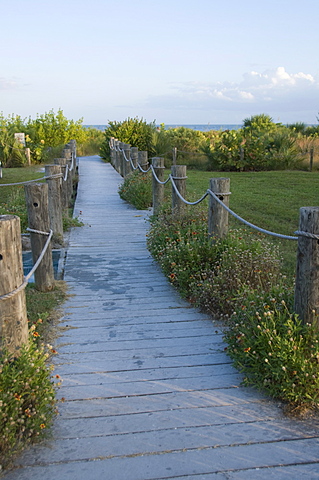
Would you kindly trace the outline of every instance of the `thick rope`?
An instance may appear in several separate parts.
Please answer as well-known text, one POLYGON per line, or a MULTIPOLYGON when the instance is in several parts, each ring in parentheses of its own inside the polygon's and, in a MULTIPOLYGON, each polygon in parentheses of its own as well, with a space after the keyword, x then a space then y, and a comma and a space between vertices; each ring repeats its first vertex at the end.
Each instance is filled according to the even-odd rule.
MULTIPOLYGON (((163 182, 159 180, 155 172, 155 170, 153 166, 154 165, 151 165, 151 169, 154 177, 157 182, 158 183, 162 185, 164 185, 170 181, 170 176, 164 181, 163 182)), ((166 168, 164 167, 159 167, 162 168, 166 168)))
POLYGON ((9 186, 22 185, 28 184, 44 180, 55 178, 60 178, 64 176, 61 174, 55 174, 50 176, 45 176, 37 179, 21 182, 12 183, 8 184, 0 184, 0 187, 5 187, 9 186))
POLYGON ((4 300, 12 297, 24 289, 27 285, 29 280, 36 270, 41 262, 46 252, 51 240, 53 233, 52 229, 50 232, 44 232, 28 228, 27 230, 31 232, 49 236, 40 255, 37 261, 34 265, 32 269, 24 278, 24 280, 22 284, 14 290, 4 295, 0 296, 0 300, 4 300))
POLYGON ((295 231, 294 234, 298 236, 302 236, 307 238, 317 240, 319 241, 319 235, 314 234, 309 232, 301 231, 297 230, 299 231, 295 231))
POLYGON ((188 202, 180 193, 174 181, 174 179, 171 174, 169 177, 172 183, 172 185, 177 195, 185 204, 190 205, 194 205, 198 204, 206 198, 208 194, 208 192, 207 192, 198 200, 194 202, 188 202))
MULTIPOLYGON (((262 233, 270 235, 279 238, 290 240, 298 240, 298 237, 288 236, 269 231, 259 227, 247 221, 238 215, 234 212, 221 201, 216 194, 209 189, 207 191, 219 204, 223 206, 223 208, 236 218, 238 220, 250 227, 262 233)), ((223 194, 218 194, 221 195, 223 194)))

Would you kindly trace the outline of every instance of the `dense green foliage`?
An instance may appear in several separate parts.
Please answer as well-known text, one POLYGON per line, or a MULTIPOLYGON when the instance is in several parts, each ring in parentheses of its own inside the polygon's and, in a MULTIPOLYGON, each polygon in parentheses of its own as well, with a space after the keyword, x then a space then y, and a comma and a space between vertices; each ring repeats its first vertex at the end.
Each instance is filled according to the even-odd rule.
POLYGON ((104 159, 109 160, 110 153, 109 140, 113 137, 123 142, 139 148, 139 150, 147 150, 149 157, 158 156, 165 156, 165 167, 170 167, 173 159, 173 150, 177 150, 177 163, 193 168, 204 170, 235 171, 254 171, 299 169, 308 167, 305 163, 311 149, 315 149, 315 161, 318 160, 319 152, 318 145, 319 127, 307 127, 303 124, 285 125, 273 122, 272 118, 264 113, 244 119, 242 128, 237 130, 211 131, 203 132, 184 127, 165 129, 164 123, 156 128, 155 123, 146 123, 143 119, 129 118, 122 122, 110 122, 104 133, 105 139, 100 154, 104 159))
POLYGON ((56 113, 52 110, 44 114, 40 115, 35 119, 28 118, 23 120, 19 115, 12 115, 6 118, 1 113, 0 118, 0 160, 5 167, 17 167, 26 165, 27 161, 25 153, 25 148, 30 148, 31 160, 36 163, 43 162, 54 157, 58 157, 63 147, 71 139, 77 140, 78 148, 84 148, 85 145, 94 145, 95 149, 94 153, 98 153, 99 148, 102 141, 103 133, 93 128, 86 128, 82 125, 83 121, 82 119, 75 121, 66 119, 61 109, 56 113), (16 140, 14 134, 17 133, 25 133, 25 147, 16 140))
POLYGON ((156 131, 156 127, 155 122, 149 123, 142 119, 134 118, 135 119, 129 118, 122 122, 110 121, 104 133, 105 138, 100 151, 101 157, 106 160, 109 160, 110 155, 109 140, 113 137, 124 143, 129 144, 133 147, 137 147, 141 151, 148 151, 149 155, 153 155, 155 151, 153 147, 153 136, 156 131))
POLYGON ((242 129, 237 130, 225 131, 217 134, 206 146, 206 152, 209 158, 209 169, 217 169, 226 171, 273 170, 280 170, 298 168, 304 159, 299 154, 296 142, 296 135, 294 131, 280 124, 274 123, 270 117, 266 115, 258 115, 244 120, 242 129))
POLYGON ((135 208, 142 210, 148 208, 152 206, 152 193, 151 174, 149 173, 144 174, 137 170, 127 175, 123 182, 119 188, 119 194, 122 199, 126 201, 135 206, 135 208))

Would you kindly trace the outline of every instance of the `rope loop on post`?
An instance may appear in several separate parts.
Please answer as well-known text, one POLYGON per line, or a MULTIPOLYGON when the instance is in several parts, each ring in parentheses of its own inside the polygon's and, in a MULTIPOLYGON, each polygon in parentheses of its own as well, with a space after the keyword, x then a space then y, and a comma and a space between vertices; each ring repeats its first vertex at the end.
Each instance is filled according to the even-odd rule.
POLYGON ((12 297, 21 291, 27 286, 29 278, 32 276, 40 264, 46 252, 50 242, 53 234, 52 230, 49 231, 51 232, 44 232, 33 229, 27 228, 28 231, 39 234, 48 236, 48 238, 39 257, 34 265, 32 269, 24 278, 24 280, 22 284, 14 290, 13 291, 8 293, 1 296, 0 295, 0 300, 4 300, 12 297))
POLYGON ((309 232, 301 231, 297 230, 299 231, 295 231, 294 234, 298 236, 298 237, 301 236, 311 239, 313 239, 319 241, 319 235, 313 234, 309 232))

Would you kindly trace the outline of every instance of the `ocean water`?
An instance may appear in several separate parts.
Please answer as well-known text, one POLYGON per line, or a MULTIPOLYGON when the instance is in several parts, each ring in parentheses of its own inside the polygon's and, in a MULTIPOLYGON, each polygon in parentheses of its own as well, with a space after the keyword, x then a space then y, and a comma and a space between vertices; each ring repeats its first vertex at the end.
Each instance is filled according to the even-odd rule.
MULTIPOLYGON (((242 125, 236 124, 169 124, 164 126, 167 129, 179 127, 185 127, 194 130, 202 131, 204 132, 212 130, 235 130, 239 129, 242 125)), ((92 127, 104 131, 107 126, 108 125, 83 125, 86 127, 92 127)))

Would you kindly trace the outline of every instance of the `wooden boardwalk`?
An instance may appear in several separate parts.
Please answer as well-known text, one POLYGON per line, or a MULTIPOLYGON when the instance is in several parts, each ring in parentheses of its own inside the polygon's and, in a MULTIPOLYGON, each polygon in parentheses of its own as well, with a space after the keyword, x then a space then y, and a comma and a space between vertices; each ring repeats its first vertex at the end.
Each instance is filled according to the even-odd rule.
POLYGON ((203 480, 319 479, 319 426, 316 420, 299 421, 285 418, 279 404, 250 389, 240 386, 241 376, 233 367, 224 350, 221 331, 208 316, 203 315, 180 298, 149 255, 145 243, 147 212, 137 211, 120 199, 117 190, 121 179, 109 164, 102 163, 98 157, 80 158, 80 180, 75 212, 86 226, 72 230, 67 257, 65 277, 72 295, 65 304, 62 325, 67 328, 57 342, 56 371, 64 380, 58 395, 66 399, 59 407, 60 414, 55 423, 52 438, 28 450, 17 460, 16 468, 3 475, 8 480, 42 480, 48 478, 67 480, 151 480, 158 479, 203 480))

